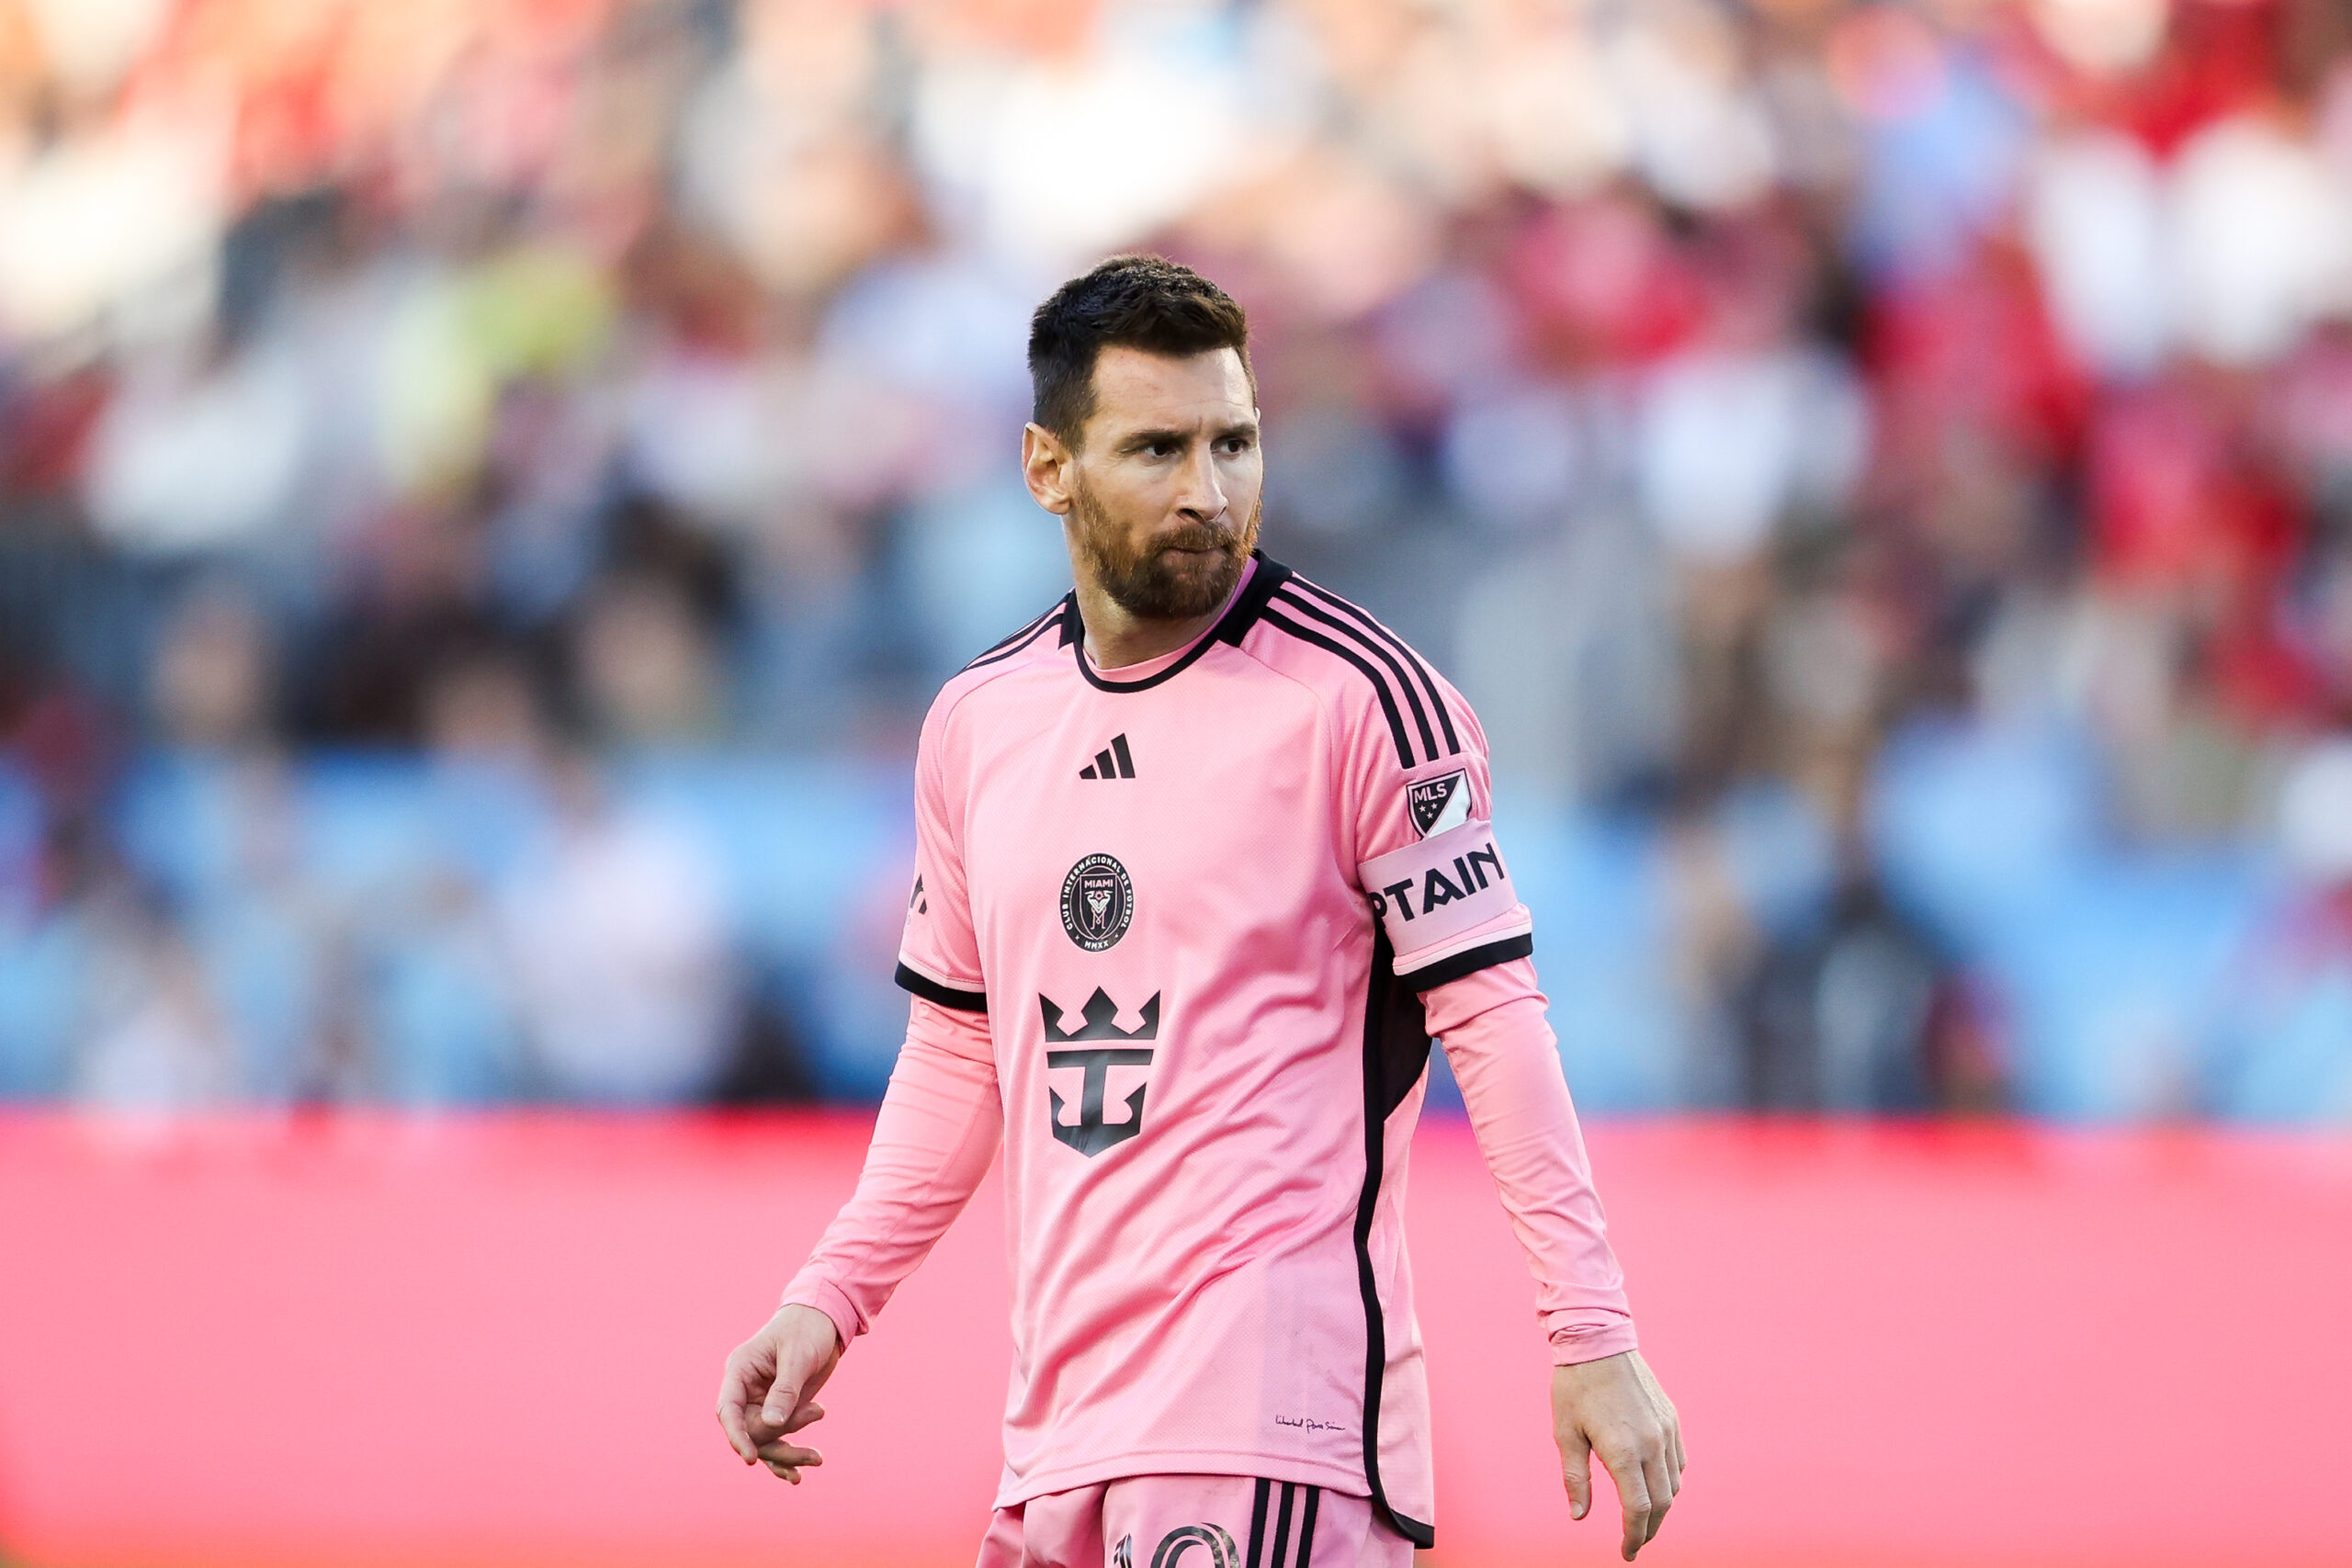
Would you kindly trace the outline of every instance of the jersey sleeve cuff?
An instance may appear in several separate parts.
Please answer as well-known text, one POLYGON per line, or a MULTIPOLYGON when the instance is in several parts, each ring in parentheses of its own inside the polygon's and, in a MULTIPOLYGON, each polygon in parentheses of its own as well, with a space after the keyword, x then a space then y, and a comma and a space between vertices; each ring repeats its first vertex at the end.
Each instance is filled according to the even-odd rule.
POLYGON ((1599 1322, 1590 1314, 1555 1313, 1547 1317, 1553 1365, 1565 1366, 1591 1362, 1635 1349, 1639 1345, 1632 1318, 1610 1314, 1599 1322))
POLYGON ((943 1007, 968 1012, 986 1013, 989 1009, 985 990, 961 988, 933 978, 911 967, 902 960, 896 969, 895 981, 900 987, 918 997, 943 1007))
POLYGON ((803 1278, 793 1280, 780 1303, 780 1306, 799 1305, 823 1313, 834 1325, 841 1347, 845 1349, 864 1326, 856 1309, 843 1292, 827 1280, 803 1278))

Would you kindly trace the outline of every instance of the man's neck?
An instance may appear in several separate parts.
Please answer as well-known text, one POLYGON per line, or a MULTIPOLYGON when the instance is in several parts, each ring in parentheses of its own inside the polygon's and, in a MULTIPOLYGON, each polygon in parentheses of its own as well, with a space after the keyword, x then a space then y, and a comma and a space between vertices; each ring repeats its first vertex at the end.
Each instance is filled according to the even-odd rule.
POLYGON ((1082 579, 1076 585, 1076 598, 1085 633, 1086 651, 1097 669, 1111 671, 1148 661, 1184 647, 1217 622, 1230 598, 1202 615, 1175 620, 1136 616, 1117 604, 1096 583, 1082 579))

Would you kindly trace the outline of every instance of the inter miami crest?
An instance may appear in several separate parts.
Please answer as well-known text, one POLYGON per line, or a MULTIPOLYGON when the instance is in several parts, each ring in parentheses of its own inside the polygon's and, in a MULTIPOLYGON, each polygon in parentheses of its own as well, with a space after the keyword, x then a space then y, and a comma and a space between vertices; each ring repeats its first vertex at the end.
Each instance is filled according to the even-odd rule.
POLYGON ((1408 785, 1408 797, 1412 818, 1420 835, 1426 839, 1468 821, 1470 793, 1464 771, 1458 771, 1408 785))
POLYGON ((1110 854, 1099 853, 1083 857, 1067 874, 1061 893, 1061 913, 1067 933, 1072 942, 1088 952, 1102 952, 1115 944, 1125 934, 1132 919, 1134 905, 1132 883, 1125 867, 1110 854))
POLYGON ((1116 1046, 1048 1050, 1046 1059, 1048 1068, 1077 1068, 1082 1072, 1077 1122, 1064 1122, 1065 1100, 1049 1087, 1049 1119, 1054 1137, 1091 1157, 1139 1134, 1148 1086, 1137 1088, 1125 1099, 1126 1119, 1113 1123, 1105 1121, 1108 1069, 1114 1066, 1149 1066, 1154 1050, 1131 1043, 1156 1039, 1160 1012, 1160 995, 1155 992, 1140 1010, 1140 1024, 1131 1032, 1116 1027, 1117 1004, 1099 987, 1086 1001, 1078 1029, 1069 1029, 1066 1015, 1049 998, 1039 997, 1046 1040, 1049 1045, 1069 1045, 1092 1042, 1120 1042, 1116 1046))

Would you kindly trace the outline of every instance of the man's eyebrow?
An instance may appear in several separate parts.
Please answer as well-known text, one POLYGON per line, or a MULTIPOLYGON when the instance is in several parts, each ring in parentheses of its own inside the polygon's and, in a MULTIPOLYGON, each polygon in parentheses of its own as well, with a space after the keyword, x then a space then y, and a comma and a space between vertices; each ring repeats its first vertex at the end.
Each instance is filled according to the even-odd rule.
MULTIPOLYGON (((1191 428, 1157 428, 1137 430, 1125 434, 1115 443, 1114 449, 1122 452, 1134 451, 1159 445, 1182 446, 1193 437, 1195 431, 1191 428)), ((1256 437, 1260 428, 1260 423, 1255 418, 1233 421, 1218 427, 1208 435, 1212 442, 1240 436, 1256 437)))

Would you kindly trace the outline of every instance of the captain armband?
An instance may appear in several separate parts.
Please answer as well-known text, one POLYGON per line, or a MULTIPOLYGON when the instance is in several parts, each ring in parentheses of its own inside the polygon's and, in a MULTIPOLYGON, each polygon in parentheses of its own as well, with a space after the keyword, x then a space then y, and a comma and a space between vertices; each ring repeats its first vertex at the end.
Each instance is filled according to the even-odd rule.
POLYGON ((1531 925, 1497 845, 1490 822, 1471 821, 1362 863, 1361 881, 1395 955, 1394 969, 1400 977, 1500 939, 1525 938, 1531 925))

